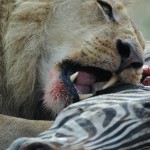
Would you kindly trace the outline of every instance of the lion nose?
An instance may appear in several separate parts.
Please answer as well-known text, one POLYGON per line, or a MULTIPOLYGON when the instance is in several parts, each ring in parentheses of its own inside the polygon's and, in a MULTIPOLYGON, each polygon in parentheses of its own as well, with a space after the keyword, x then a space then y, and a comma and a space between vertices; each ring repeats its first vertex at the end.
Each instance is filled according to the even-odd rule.
POLYGON ((121 64, 119 69, 119 73, 120 72, 126 68, 131 67, 135 68, 139 68, 142 67, 144 62, 143 61, 142 55, 141 57, 137 52, 136 48, 137 47, 133 44, 127 41, 125 41, 118 39, 116 43, 116 45, 118 52, 121 57, 121 64))

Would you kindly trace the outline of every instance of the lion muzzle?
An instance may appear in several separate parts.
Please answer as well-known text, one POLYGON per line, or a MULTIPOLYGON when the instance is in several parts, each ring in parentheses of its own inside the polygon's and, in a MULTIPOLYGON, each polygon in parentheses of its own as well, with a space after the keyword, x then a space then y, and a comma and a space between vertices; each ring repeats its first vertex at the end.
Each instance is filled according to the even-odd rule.
POLYGON ((130 67, 135 68, 141 68, 143 66, 144 62, 143 58, 136 52, 136 45, 132 45, 134 44, 129 41, 122 40, 118 39, 120 40, 117 40, 116 45, 117 50, 121 57, 121 63, 119 69, 117 70, 117 74, 121 74, 119 73, 121 72, 125 69, 130 67))

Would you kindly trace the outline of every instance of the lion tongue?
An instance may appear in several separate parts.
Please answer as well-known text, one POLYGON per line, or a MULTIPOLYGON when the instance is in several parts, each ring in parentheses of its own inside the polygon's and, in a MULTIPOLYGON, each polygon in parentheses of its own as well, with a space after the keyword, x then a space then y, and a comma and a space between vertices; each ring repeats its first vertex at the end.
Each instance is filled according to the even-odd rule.
POLYGON ((95 83, 96 79, 97 78, 93 75, 86 72, 83 72, 81 70, 78 74, 78 75, 74 83, 74 85, 80 95, 82 92, 82 94, 86 94, 91 92, 91 86, 95 83))

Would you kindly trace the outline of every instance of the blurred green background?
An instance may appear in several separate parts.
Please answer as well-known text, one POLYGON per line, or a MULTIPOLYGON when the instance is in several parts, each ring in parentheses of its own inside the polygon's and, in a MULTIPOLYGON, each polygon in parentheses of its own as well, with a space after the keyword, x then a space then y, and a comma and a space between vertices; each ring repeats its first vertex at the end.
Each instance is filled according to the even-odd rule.
POLYGON ((132 4, 128 4, 130 5, 128 7, 130 16, 132 17, 134 21, 137 25, 139 29, 143 32, 144 36, 147 40, 150 40, 150 0, 128 0, 129 2, 130 3, 134 1, 136 1, 132 4))

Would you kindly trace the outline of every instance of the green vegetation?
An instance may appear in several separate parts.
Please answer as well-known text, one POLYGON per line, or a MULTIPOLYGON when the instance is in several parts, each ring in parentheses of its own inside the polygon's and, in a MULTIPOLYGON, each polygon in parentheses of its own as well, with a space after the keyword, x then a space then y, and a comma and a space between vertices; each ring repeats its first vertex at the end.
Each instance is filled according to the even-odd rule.
POLYGON ((144 35, 147 40, 150 40, 150 0, 136 0, 134 4, 132 5, 131 3, 131 7, 129 4, 129 12, 135 22, 140 30, 142 31, 144 35))

